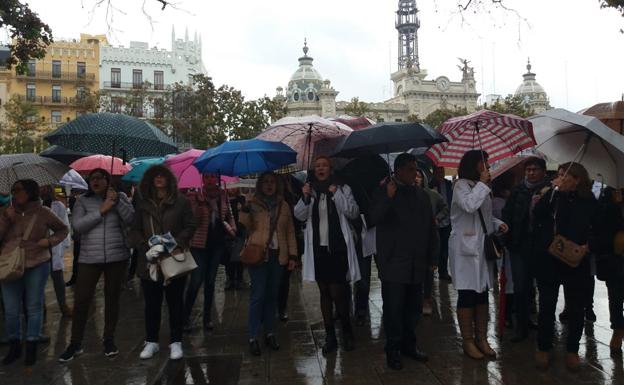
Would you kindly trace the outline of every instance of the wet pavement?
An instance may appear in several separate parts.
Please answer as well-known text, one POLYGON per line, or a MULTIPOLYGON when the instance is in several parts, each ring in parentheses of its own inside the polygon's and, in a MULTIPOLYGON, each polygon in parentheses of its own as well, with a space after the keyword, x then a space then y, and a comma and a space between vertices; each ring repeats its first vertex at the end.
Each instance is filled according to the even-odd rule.
MULTIPOLYGON (((194 332, 184 337, 185 359, 177 362, 168 361, 168 329, 165 315, 161 335, 161 351, 154 359, 141 361, 139 357, 144 337, 143 320, 143 303, 139 282, 135 279, 122 294, 122 307, 116 339, 121 354, 111 359, 105 357, 100 339, 103 329, 103 287, 98 287, 97 301, 88 324, 84 345, 85 353, 68 364, 56 363, 69 341, 72 321, 61 318, 50 281, 47 290, 48 313, 45 333, 51 337, 50 344, 40 345, 37 365, 31 370, 26 370, 21 360, 10 366, 0 366, 0 384, 105 385, 139 384, 298 385, 332 385, 336 384, 365 385, 442 384, 446 385, 515 384, 624 384, 622 358, 611 359, 608 344, 610 337, 606 288, 601 281, 596 283, 595 308, 599 321, 586 327, 579 352, 585 364, 577 374, 565 370, 563 344, 557 343, 552 367, 546 372, 535 369, 533 359, 535 346, 534 339, 513 345, 509 340, 511 332, 501 340, 496 333, 494 322, 490 323, 490 342, 500 355, 496 361, 475 361, 463 356, 453 305, 457 297, 451 284, 436 281, 434 315, 423 319, 419 326, 420 347, 431 355, 427 364, 404 360, 405 368, 398 372, 386 368, 383 347, 380 282, 373 278, 370 305, 370 325, 356 328, 356 350, 347 353, 343 351, 324 357, 320 350, 324 337, 316 285, 308 283, 301 284, 297 273, 293 275, 289 305, 290 321, 277 325, 281 349, 275 352, 264 349, 261 357, 249 356, 246 330, 249 290, 223 291, 224 273, 221 267, 217 286, 214 313, 215 329, 209 332, 201 330, 200 297, 194 313, 194 332)), ((496 295, 490 294, 491 317, 495 317, 496 295)), ((559 341, 565 329, 557 323, 557 337, 559 341)), ((73 291, 68 289, 68 303, 72 303, 73 291)), ((4 356, 7 347, 1 346, 0 355, 4 356)), ((560 300, 558 312, 564 306, 560 300)))

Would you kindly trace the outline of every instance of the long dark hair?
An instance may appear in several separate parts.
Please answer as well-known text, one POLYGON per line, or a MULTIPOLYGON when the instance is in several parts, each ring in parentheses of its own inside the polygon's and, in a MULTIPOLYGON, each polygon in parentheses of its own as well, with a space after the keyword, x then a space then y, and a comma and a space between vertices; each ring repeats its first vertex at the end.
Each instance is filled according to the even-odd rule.
POLYGON ((458 172, 458 177, 462 179, 466 179, 474 181, 480 180, 480 173, 477 166, 479 162, 483 161, 487 162, 489 156, 487 152, 480 150, 470 150, 465 153, 462 158, 459 165, 458 172))
POLYGON ((566 173, 579 180, 578 186, 576 191, 579 196, 585 199, 591 199, 594 197, 592 191, 592 182, 586 169, 583 165, 573 162, 569 162, 559 166, 558 170, 562 170, 566 173))
POLYGON ((87 179, 88 190, 85 196, 90 197, 96 194, 95 193, 91 188, 90 181, 90 180, 94 174, 101 174, 107 182, 108 187, 110 188, 111 186, 112 181, 112 177, 110 173, 106 170, 101 168, 97 168, 93 170, 88 174, 87 179))
POLYGON ((156 176, 161 175, 165 177, 167 181, 168 198, 177 197, 178 192, 177 187, 177 179, 171 170, 167 166, 161 165, 153 165, 145 173, 140 184, 140 191, 142 199, 150 199, 155 200, 157 197, 154 185, 154 180, 156 176))

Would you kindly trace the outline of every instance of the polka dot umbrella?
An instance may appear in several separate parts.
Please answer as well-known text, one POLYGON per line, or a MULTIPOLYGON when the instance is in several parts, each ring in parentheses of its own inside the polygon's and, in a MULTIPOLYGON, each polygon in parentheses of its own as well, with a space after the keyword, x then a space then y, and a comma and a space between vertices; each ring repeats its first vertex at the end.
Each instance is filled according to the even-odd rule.
POLYGON ((116 114, 103 112, 83 115, 74 120, 66 123, 44 137, 51 145, 58 145, 74 151, 115 156, 123 156, 128 159, 139 157, 158 157, 177 152, 177 148, 172 139, 155 126, 144 120, 121 114, 116 114))
POLYGON ((9 155, 0 155, 0 192, 5 194, 10 192, 12 186, 17 180, 26 179, 31 179, 38 183, 40 186, 57 184, 59 181, 71 168, 55 160, 34 154, 13 154, 9 155))

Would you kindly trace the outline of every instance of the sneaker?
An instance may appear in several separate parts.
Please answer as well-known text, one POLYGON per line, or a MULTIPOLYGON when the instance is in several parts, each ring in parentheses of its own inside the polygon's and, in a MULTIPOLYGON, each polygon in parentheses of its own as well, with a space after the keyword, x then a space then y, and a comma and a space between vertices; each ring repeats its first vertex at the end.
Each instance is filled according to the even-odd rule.
POLYGON ((119 352, 118 348, 117 348, 112 339, 106 339, 108 340, 104 340, 103 345, 104 343, 104 353, 106 357, 112 357, 116 356, 119 352))
POLYGON ((141 353, 140 354, 140 359, 148 359, 152 358, 155 354, 159 352, 159 346, 157 343, 151 342, 145 342, 144 347, 141 353))
POLYGON ((181 344, 181 342, 175 342, 169 345, 170 351, 170 360, 178 360, 182 358, 183 356, 183 352, 181 344))
POLYGON ((58 361, 62 363, 69 362, 73 360, 75 356, 76 357, 82 354, 83 350, 80 345, 76 344, 70 344, 65 351, 59 358, 58 361))

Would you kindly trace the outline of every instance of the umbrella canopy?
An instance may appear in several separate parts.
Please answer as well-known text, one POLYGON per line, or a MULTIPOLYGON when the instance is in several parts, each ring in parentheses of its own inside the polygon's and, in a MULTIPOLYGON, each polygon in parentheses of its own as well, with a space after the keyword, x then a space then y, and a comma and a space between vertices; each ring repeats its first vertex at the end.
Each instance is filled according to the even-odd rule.
POLYGON ((93 154, 91 153, 74 151, 58 145, 52 145, 47 148, 40 153, 41 156, 50 158, 58 161, 67 165, 83 157, 88 156, 93 154))
POLYGON ((308 169, 310 165, 314 151, 315 143, 323 139, 349 135, 353 130, 340 122, 333 121, 317 116, 307 116, 305 117, 286 117, 279 120, 270 126, 256 138, 259 139, 284 143, 296 151, 297 155, 297 163, 300 168, 308 169))
POLYGON ((388 166, 386 161, 379 155, 369 155, 367 156, 359 157, 352 160, 344 166, 341 170, 337 171, 337 174, 345 179, 353 191, 354 196, 362 214, 368 215, 373 194, 380 186, 380 182, 388 176, 388 166))
POLYGON ((143 158, 135 159, 130 162, 131 168, 127 173, 125 173, 121 179, 122 181, 134 184, 139 184, 145 173, 150 166, 161 164, 165 161, 165 157, 157 157, 153 158, 143 158))
POLYGON ((435 144, 446 141, 446 139, 429 126, 417 123, 405 123, 383 122, 354 132, 345 139, 335 156, 348 158, 374 154, 384 154, 405 151, 415 147, 429 147, 435 144))
POLYGON ((624 134, 624 100, 611 103, 599 103, 580 112, 581 114, 596 117, 607 126, 614 130, 620 134, 624 134))
POLYGON ((114 159, 110 156, 98 154, 82 158, 72 163, 70 167, 77 171, 81 174, 85 175, 96 169, 103 169, 110 172, 112 163, 112 171, 111 175, 123 175, 130 171, 131 167, 128 163, 124 163, 120 158, 115 157, 114 159))
POLYGON ((493 164, 490 170, 491 172, 491 178, 492 180, 496 179, 507 172, 513 170, 518 166, 522 166, 526 160, 532 157, 528 156, 515 156, 500 161, 495 164, 493 164))
POLYGON ((552 109, 530 118, 535 129, 535 136, 538 143, 537 150, 553 161, 561 164, 566 162, 575 161, 583 165, 589 173, 590 178, 603 182, 608 185, 618 188, 624 187, 624 140, 622 136, 608 127, 596 118, 571 112, 564 109, 552 109))
POLYGON ((32 179, 41 186, 55 184, 70 170, 69 167, 53 159, 48 158, 35 154, 13 154, 9 155, 0 155, 0 192, 5 194, 10 192, 13 184, 18 180, 27 179, 32 179))
POLYGON ((180 154, 169 157, 164 164, 170 168, 178 180, 178 187, 182 189, 191 188, 198 188, 202 187, 202 178, 197 168, 192 165, 194 161, 206 151, 203 150, 191 149, 180 154))
POLYGON ((119 155, 123 152, 129 158, 145 156, 162 156, 177 152, 177 148, 172 140, 155 126, 144 120, 121 114, 116 114, 103 112, 83 115, 61 126, 44 137, 52 145, 59 145, 74 151, 110 155, 119 155))
POLYGON ((208 150, 192 163, 198 169, 200 173, 217 173, 229 176, 236 176, 247 175, 267 171, 272 171, 296 161, 297 153, 292 149, 283 143, 277 142, 272 142, 256 139, 249 140, 229 141, 214 148, 208 150))
POLYGON ((531 122, 515 115, 503 114, 487 110, 481 110, 468 115, 452 118, 443 123, 439 130, 448 140, 448 142, 440 143, 433 146, 427 153, 437 166, 458 168, 461 159, 467 151, 480 149, 486 151, 489 156, 489 162, 493 162, 513 155, 525 149, 535 146, 535 141, 531 122))
POLYGON ((349 127, 353 130, 357 130, 365 128, 375 124, 374 120, 364 117, 354 117, 347 115, 342 115, 335 118, 330 118, 330 120, 342 123, 349 127))
POLYGON ((60 185, 69 187, 73 189, 88 190, 88 184, 80 174, 74 169, 70 169, 60 180, 59 183, 60 185))

